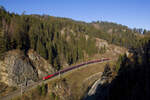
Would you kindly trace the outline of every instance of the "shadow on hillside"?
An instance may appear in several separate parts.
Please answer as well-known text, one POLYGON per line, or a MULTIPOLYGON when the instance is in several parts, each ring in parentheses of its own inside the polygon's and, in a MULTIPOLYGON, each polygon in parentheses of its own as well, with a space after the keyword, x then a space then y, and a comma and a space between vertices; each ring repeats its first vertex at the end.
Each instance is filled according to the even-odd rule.
POLYGON ((121 68, 119 71, 118 76, 109 84, 107 84, 99 85, 97 89, 95 94, 90 96, 88 96, 84 99, 87 100, 150 100, 150 68, 149 68, 150 66, 146 65, 148 66, 138 66, 135 68, 136 67, 125 68, 121 68))
POLYGON ((95 94, 90 96, 88 96, 83 100, 150 100, 150 61, 149 63, 150 57, 150 50, 149 46, 146 47, 149 47, 145 49, 143 54, 137 55, 140 53, 135 53, 134 58, 134 62, 130 61, 123 61, 116 77, 112 81, 111 83, 107 84, 103 84, 99 85, 97 89, 95 94), (138 58, 142 57, 141 58, 141 59, 138 58))

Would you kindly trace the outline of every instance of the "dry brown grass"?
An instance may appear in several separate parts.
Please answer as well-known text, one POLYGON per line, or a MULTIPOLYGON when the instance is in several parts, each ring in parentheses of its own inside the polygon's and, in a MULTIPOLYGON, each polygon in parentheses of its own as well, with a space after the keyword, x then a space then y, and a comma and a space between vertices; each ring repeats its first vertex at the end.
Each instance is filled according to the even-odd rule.
MULTIPOLYGON (((98 74, 96 75, 94 74, 101 72, 103 72, 104 68, 104 66, 105 66, 107 62, 103 62, 105 63, 101 63, 89 65, 87 66, 76 70, 68 73, 61 77, 61 79, 59 79, 59 78, 53 81, 49 82, 49 89, 53 89, 54 84, 60 83, 59 82, 59 80, 64 79, 66 80, 68 86, 71 90, 71 94, 72 94, 74 100, 80 100, 85 94, 85 93, 88 89, 96 80, 100 78, 100 75, 98 74), (88 79, 87 81, 85 80, 91 76, 94 75, 96 76, 92 77, 89 81, 88 79)), ((110 66, 111 65, 115 62, 110 62, 110 66)))
POLYGON ((96 80, 100 78, 100 75, 97 76, 85 82, 84 80, 89 77, 95 74, 96 73, 103 72, 104 68, 104 67, 106 63, 100 63, 98 64, 90 65, 84 68, 82 68, 76 71, 77 72, 69 73, 71 74, 65 77, 65 78, 70 86, 72 91, 73 97, 74 95, 74 100, 78 100, 81 99, 87 90, 96 80))
POLYGON ((14 91, 18 88, 14 87, 9 87, 9 86, 5 84, 0 82, 0 97, 2 97, 13 91, 14 91))

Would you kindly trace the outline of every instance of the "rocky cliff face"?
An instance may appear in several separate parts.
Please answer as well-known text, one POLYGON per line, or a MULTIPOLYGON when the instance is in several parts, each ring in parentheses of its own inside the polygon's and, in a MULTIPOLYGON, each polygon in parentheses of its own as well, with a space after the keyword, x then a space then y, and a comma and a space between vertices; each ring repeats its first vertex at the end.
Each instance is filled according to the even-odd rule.
POLYGON ((14 86, 19 85, 17 84, 23 83, 26 79, 36 81, 38 79, 37 74, 30 62, 30 61, 24 54, 24 53, 18 50, 13 50, 15 51, 11 51, 7 52, 5 56, 3 61, 0 61, 0 71, 1 81, 9 85, 14 86))
POLYGON ((38 74, 38 77, 41 78, 51 73, 54 73, 55 71, 52 67, 47 61, 34 51, 33 50, 29 50, 27 55, 28 55, 29 58, 32 64, 35 68, 38 74))
POLYGON ((103 73, 102 72, 102 77, 101 75, 100 79, 97 80, 92 86, 89 90, 87 94, 86 94, 84 99, 82 100, 106 100, 107 95, 108 91, 108 82, 109 84, 111 80, 110 79, 110 78, 112 74, 111 68, 107 65, 106 66, 103 73))
POLYGON ((15 50, 7 52, 3 60, 1 61, 0 62, 0 81, 5 83, 10 86, 16 86, 20 84, 25 82, 26 81, 36 81, 41 78, 41 77, 50 73, 54 72, 54 70, 43 58, 38 55, 32 50, 31 49, 28 53, 28 58, 22 51, 18 50, 15 50))

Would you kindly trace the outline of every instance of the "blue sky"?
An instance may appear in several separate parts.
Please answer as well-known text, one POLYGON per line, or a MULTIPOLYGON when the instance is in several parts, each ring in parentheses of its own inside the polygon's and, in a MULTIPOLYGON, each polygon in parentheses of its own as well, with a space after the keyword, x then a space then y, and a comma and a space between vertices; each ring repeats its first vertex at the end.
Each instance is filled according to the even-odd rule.
POLYGON ((25 11, 27 15, 28 14, 47 14, 53 16, 66 17, 78 20, 89 22, 99 20, 114 22, 125 25, 129 26, 131 28, 137 27, 138 28, 144 28, 150 30, 150 0, 0 0, 0 5, 4 6, 6 10, 20 14, 25 11))

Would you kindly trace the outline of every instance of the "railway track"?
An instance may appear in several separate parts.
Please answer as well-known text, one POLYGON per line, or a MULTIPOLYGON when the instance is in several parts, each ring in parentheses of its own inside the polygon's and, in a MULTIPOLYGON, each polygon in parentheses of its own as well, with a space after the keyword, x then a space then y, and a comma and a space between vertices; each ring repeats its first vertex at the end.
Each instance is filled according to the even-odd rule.
POLYGON ((49 82, 59 77, 59 74, 61 74, 61 76, 68 73, 69 72, 70 72, 81 67, 88 66, 86 65, 92 64, 101 63, 110 61, 111 60, 106 58, 104 59, 95 60, 91 61, 85 62, 81 64, 76 65, 63 70, 57 72, 51 75, 53 76, 49 77, 47 76, 43 79, 45 80, 39 80, 38 82, 34 82, 34 84, 32 84, 26 87, 21 90, 21 88, 17 89, 17 90, 12 92, 5 96, 1 98, 0 99, 1 100, 11 100, 11 99, 20 95, 23 95, 21 94, 29 91, 35 88, 39 85, 42 85, 44 82, 44 84, 49 82), (49 78, 46 78, 47 77, 49 78), (22 91, 24 92, 21 92, 22 91))

